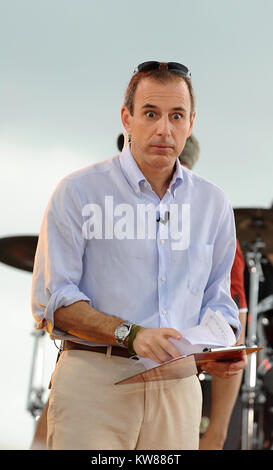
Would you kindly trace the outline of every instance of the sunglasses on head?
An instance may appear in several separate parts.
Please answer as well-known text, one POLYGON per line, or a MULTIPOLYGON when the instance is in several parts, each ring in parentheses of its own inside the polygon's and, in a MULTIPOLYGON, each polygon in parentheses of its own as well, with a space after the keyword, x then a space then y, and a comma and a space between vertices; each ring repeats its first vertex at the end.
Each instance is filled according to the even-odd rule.
MULTIPOLYGON (((176 62, 167 62, 166 65, 168 70, 174 72, 179 73, 187 77, 191 78, 191 73, 188 68, 184 65, 176 62)), ((148 61, 138 65, 134 70, 134 74, 135 74, 139 72, 147 72, 153 70, 159 69, 161 63, 157 61, 148 61)))

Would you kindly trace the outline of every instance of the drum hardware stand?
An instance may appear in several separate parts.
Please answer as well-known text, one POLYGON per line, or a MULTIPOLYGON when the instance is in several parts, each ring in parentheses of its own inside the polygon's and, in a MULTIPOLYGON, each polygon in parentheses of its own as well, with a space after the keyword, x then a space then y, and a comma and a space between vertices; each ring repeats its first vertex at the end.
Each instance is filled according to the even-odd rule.
POLYGON ((35 329, 31 333, 34 337, 33 353, 32 360, 27 400, 27 409, 35 419, 35 427, 36 429, 36 424, 42 413, 45 404, 43 400, 43 394, 45 390, 43 386, 44 362, 44 339, 45 331, 35 329))
MULTIPOLYGON (((262 315, 261 314, 258 318, 258 323, 257 328, 259 340, 259 345, 263 347, 265 349, 262 349, 259 353, 259 362, 262 363, 267 356, 268 358, 268 355, 272 354, 272 348, 268 346, 267 342, 264 336, 263 330, 263 326, 264 326, 268 325, 269 321, 267 317, 262 315)), ((273 310, 273 295, 270 295, 262 300, 258 305, 257 309, 257 313, 260 314, 269 310, 273 310)))
MULTIPOLYGON (((258 405, 259 409, 262 407, 265 401, 265 396, 261 389, 262 382, 257 379, 257 358, 255 353, 248 357, 248 364, 244 376, 244 381, 242 387, 242 401, 243 405, 242 418, 242 450, 250 450, 257 449, 260 444, 259 437, 260 419, 256 423, 254 414, 255 410, 255 405, 258 405)), ((247 347, 256 346, 257 342, 258 295, 259 289, 259 282, 264 280, 260 261, 263 254, 258 250, 266 245, 262 241, 258 241, 251 246, 252 250, 246 253, 246 263, 249 271, 250 277, 249 306, 248 323, 246 342, 247 347)))
MULTIPOLYGON (((272 355, 273 351, 271 346, 269 346, 264 333, 264 327, 270 323, 268 318, 264 315, 260 315, 258 319, 258 329, 259 345, 265 348, 259 352, 259 359, 258 376, 262 379, 263 383, 263 390, 267 390, 267 393, 272 394, 272 388, 268 389, 268 385, 266 385, 264 376, 267 374, 267 369, 265 365, 268 361, 272 361, 272 355)), ((273 295, 270 295, 262 300, 258 305, 258 313, 266 312, 273 309, 273 295)), ((271 432, 267 438, 269 441, 270 446, 270 450, 273 450, 273 428, 271 428, 271 432)), ((266 411, 270 414, 269 421, 271 424, 273 421, 273 408, 272 406, 266 411)), ((267 399, 266 394, 265 396, 265 402, 267 399)), ((264 427, 262 422, 262 430, 264 427)), ((265 416, 263 415, 263 421, 265 416)))

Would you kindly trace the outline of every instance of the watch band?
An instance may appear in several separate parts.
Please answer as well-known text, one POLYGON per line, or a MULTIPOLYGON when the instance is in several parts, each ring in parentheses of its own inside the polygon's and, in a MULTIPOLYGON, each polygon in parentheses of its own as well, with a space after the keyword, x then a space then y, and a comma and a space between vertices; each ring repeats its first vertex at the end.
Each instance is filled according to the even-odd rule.
POLYGON ((141 327, 142 326, 137 325, 133 325, 130 332, 128 340, 128 351, 131 356, 136 355, 136 353, 133 348, 133 342, 137 333, 141 327))

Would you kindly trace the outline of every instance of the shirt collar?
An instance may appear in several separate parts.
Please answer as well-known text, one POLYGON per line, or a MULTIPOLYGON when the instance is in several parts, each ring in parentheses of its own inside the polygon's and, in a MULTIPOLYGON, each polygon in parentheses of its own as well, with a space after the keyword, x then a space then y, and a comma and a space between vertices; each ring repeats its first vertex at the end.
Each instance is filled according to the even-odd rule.
POLYGON ((135 192, 140 195, 140 182, 145 180, 145 178, 132 155, 129 144, 122 152, 119 157, 121 168, 128 182, 134 191, 135 192))
POLYGON ((183 181, 183 173, 182 166, 180 163, 179 159, 177 157, 176 162, 176 167, 174 172, 173 177, 170 183, 169 188, 174 198, 176 189, 183 181))
MULTIPOLYGON (((146 181, 146 180, 143 174, 137 164, 131 152, 129 144, 122 152, 119 157, 121 168, 128 182, 133 189, 135 193, 141 197, 141 191, 142 185, 140 184, 146 181)), ((178 158, 176 160, 176 167, 171 181, 168 189, 169 189, 174 197, 175 193, 175 189, 182 183, 183 179, 183 173, 182 166, 178 158)))

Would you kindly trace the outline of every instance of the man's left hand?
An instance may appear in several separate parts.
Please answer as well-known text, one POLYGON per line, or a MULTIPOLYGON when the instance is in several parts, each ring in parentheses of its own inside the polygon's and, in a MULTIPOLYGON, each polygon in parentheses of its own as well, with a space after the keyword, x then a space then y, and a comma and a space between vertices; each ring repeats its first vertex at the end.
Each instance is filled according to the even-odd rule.
POLYGON ((247 367, 247 355, 245 351, 241 351, 241 358, 235 361, 214 361, 202 364, 202 370, 210 374, 218 377, 227 379, 235 375, 237 375, 247 367))

